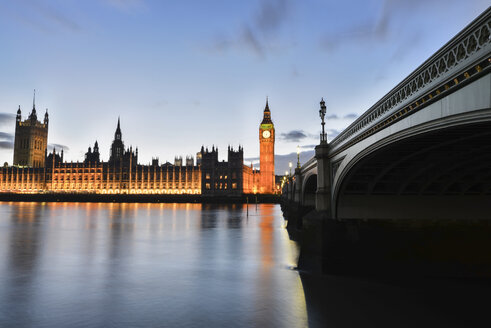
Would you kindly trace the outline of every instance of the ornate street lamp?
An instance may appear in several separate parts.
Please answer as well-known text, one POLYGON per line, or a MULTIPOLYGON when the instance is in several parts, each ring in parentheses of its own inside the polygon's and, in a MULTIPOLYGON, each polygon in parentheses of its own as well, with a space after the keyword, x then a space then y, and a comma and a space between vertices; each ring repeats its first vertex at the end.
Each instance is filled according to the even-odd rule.
POLYGON ((320 136, 320 140, 321 144, 326 144, 327 142, 327 136, 325 132, 325 120, 324 122, 326 111, 326 107, 325 102, 322 97, 320 104, 320 108, 319 113, 321 119, 322 131, 322 132, 320 136))
POLYGON ((290 173, 290 177, 292 173, 291 172, 292 166, 292 162, 289 162, 290 173))

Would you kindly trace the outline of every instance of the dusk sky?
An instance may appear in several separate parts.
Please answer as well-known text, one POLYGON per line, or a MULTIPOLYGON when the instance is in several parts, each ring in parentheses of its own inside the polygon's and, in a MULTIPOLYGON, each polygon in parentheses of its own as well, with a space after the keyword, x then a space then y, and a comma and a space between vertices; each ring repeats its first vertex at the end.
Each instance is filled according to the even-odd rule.
MULTIPOLYGON (((36 108, 41 119, 47 107, 50 117, 48 143, 65 146, 65 160, 82 161, 87 148, 98 140, 103 161, 107 160, 119 115, 125 146, 139 147, 139 162, 147 165, 153 156, 172 163, 175 156, 195 155, 202 146, 218 146, 220 159, 226 159, 227 145, 243 146, 246 160, 259 157, 258 130, 267 96, 276 130, 276 155, 295 154, 297 144, 305 151, 302 161, 306 160, 319 138, 320 122, 318 113, 321 96, 326 100, 328 114, 327 127, 330 140, 421 64, 489 6, 489 0, 386 0, 348 1, 308 0, 256 0, 244 1, 222 0, 97 0, 88 1, 65 0, 39 1, 20 0, 16 1, 0 0, 0 161, 12 164, 15 114, 20 104, 24 120, 32 108, 33 89, 36 89, 36 108)), ((284 163, 278 160, 277 174, 285 173, 284 163)))

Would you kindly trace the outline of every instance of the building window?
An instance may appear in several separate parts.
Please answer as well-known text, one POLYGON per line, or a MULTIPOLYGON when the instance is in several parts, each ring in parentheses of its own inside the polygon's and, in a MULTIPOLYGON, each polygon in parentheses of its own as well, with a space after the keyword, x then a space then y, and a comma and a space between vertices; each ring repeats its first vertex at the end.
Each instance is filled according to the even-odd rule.
POLYGON ((206 189, 209 190, 211 189, 210 183, 206 183, 205 186, 206 189))
POLYGON ((232 183, 232 189, 237 189, 237 183, 232 183))

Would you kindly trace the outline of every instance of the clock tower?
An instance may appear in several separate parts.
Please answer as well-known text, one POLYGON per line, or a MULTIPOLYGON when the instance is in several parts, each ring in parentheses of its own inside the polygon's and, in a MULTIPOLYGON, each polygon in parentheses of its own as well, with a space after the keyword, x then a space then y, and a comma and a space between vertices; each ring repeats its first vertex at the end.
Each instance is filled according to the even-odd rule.
POLYGON ((259 130, 260 152, 260 184, 258 189, 259 193, 273 193, 275 184, 274 155, 275 130, 274 125, 271 119, 271 114, 267 100, 263 115, 263 119, 260 125, 259 130))

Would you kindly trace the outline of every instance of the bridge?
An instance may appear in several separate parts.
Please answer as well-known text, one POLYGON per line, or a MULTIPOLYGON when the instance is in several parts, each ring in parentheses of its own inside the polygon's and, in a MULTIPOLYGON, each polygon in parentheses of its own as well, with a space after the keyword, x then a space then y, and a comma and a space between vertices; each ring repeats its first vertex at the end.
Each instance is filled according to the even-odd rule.
POLYGON ((315 156, 295 170, 295 174, 283 186, 283 202, 297 205, 304 213, 313 208, 328 218, 337 220, 354 219, 368 220, 373 219, 491 219, 491 7, 484 12, 330 142, 324 140, 315 148, 315 156))

